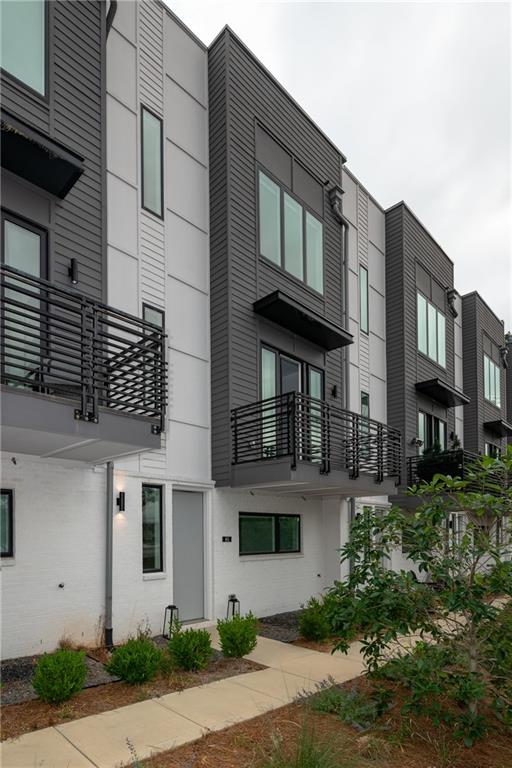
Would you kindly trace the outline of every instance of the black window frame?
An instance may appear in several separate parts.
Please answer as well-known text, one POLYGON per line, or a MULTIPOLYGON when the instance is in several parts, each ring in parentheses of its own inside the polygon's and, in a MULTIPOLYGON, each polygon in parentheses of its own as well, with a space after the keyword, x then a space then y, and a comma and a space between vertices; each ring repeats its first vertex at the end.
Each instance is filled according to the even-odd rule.
POLYGON ((486 440, 484 444, 484 455, 491 458, 496 459, 501 457, 501 447, 491 442, 486 440))
MULTIPOLYGON (((435 435, 436 429, 436 424, 443 423, 444 427, 445 444, 440 446, 441 451, 445 451, 448 450, 448 424, 447 420, 441 418, 420 408, 419 408, 417 413, 423 415, 425 419, 425 441, 423 445, 418 447, 423 449, 423 451, 430 450, 434 447, 436 439, 435 435)), ((417 417, 417 430, 419 420, 417 417)))
POLYGON ((163 510, 164 485, 156 483, 142 483, 141 491, 142 507, 142 514, 141 518, 142 526, 142 569, 143 575, 148 574, 161 573, 165 573, 164 560, 164 549, 163 544, 164 540, 163 529, 164 525, 163 510), (154 569, 144 569, 144 538, 143 534, 144 520, 144 489, 146 488, 159 489, 160 493, 159 515, 160 525, 160 532, 159 543, 161 567, 154 569))
POLYGON ((45 45, 44 78, 44 93, 42 93, 26 83, 22 80, 5 69, 0 67, 1 76, 14 87, 23 89, 29 95, 36 98, 47 106, 50 104, 50 67, 49 63, 50 57, 50 51, 53 47, 53 39, 52 32, 54 24, 53 17, 50 21, 50 13, 53 13, 53 3, 43 0, 44 4, 44 41, 45 45))
POLYGON ((147 319, 145 315, 146 310, 150 310, 158 314, 162 317, 162 322, 161 326, 157 326, 160 330, 165 331, 165 311, 160 308, 146 302, 142 302, 142 319, 146 322, 153 324, 151 325, 156 325, 152 321, 147 319))
POLYGON ((258 384, 259 397, 262 399, 262 370, 261 361, 263 348, 277 356, 275 371, 275 397, 279 397, 282 393, 280 384, 281 380, 281 359, 284 357, 297 362, 301 368, 301 379, 302 389, 299 394, 304 394, 310 396, 310 390, 309 371, 313 370, 321 374, 322 380, 322 401, 325 401, 325 381, 326 379, 325 370, 316 365, 311 364, 306 361, 284 351, 272 345, 262 341, 260 344, 260 350, 258 362, 259 371, 258 384))
POLYGON ((140 129, 141 133, 140 148, 141 176, 141 208, 147 212, 161 220, 165 219, 164 194, 164 186, 165 182, 164 169, 164 148, 163 119, 159 115, 142 103, 140 104, 140 129), (160 126, 160 178, 161 182, 160 197, 161 212, 159 214, 144 204, 144 114, 145 111, 158 121, 160 126))
POLYGON ((1 558, 14 558, 14 489, 1 488, 0 492, 2 496, 6 495, 9 499, 8 506, 9 530, 9 549, 0 553, 1 558))
POLYGON ((259 258, 272 267, 278 270, 302 287, 311 292, 325 301, 325 223, 323 218, 309 206, 287 186, 262 165, 258 163, 256 167, 257 235, 257 251, 259 258), (261 253, 260 244, 260 224, 261 226, 259 183, 260 173, 262 173, 278 186, 280 193, 280 264, 276 263, 261 253), (284 193, 301 206, 303 213, 302 219, 303 267, 303 279, 294 275, 285 268, 285 230, 284 193), (307 242, 306 211, 322 225, 322 291, 320 292, 307 282, 307 242))
POLYGON ((365 335, 369 335, 369 269, 364 265, 360 263, 359 268, 359 317, 360 323, 359 323, 361 332, 365 334, 365 335), (363 323, 362 304, 361 300, 362 296, 361 273, 363 270, 366 274, 366 304, 365 327, 363 327, 363 323))
POLYGON ((446 312, 441 310, 419 287, 416 287, 416 316, 415 320, 416 326, 416 348, 417 354, 424 358, 424 359, 437 366, 443 371, 447 371, 448 365, 447 334, 447 329, 448 325, 446 312), (427 351, 423 352, 419 347, 419 334, 418 311, 418 298, 419 294, 426 301, 426 314, 425 323, 427 351), (429 305, 433 307, 436 311, 436 358, 431 357, 428 351, 429 339, 429 305), (439 327, 437 315, 441 315, 444 319, 445 325, 444 332, 444 346, 445 360, 444 364, 439 361, 439 327))
POLYGON ((302 516, 298 514, 260 513, 240 511, 238 523, 239 545, 239 557, 245 557, 267 555, 277 555, 298 554, 302 554, 302 516), (271 550, 254 552, 242 552, 242 535, 241 537, 242 528, 241 523, 242 517, 258 517, 273 518, 275 549, 271 550), (280 541, 280 537, 279 520, 283 518, 292 518, 298 520, 298 549, 281 551, 279 547, 280 541))

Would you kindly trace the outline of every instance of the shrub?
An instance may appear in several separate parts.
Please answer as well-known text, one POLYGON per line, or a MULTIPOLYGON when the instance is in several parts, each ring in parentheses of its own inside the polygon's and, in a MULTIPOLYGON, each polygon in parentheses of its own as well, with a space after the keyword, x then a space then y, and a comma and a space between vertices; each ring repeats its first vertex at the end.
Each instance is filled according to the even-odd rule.
POLYGON ((342 721, 360 730, 371 727, 388 706, 392 693, 383 689, 379 689, 369 692, 358 691, 357 689, 347 690, 334 686, 320 691, 312 700, 312 706, 315 711, 337 715, 342 721))
POLYGON ((65 649, 61 649, 49 654, 44 654, 38 661, 32 683, 35 691, 42 700, 53 704, 57 704, 67 700, 76 693, 82 689, 86 678, 85 652, 79 652, 65 649))
POLYGON ((261 762, 261 768, 338 768, 354 764, 345 745, 339 739, 334 743, 318 736, 313 728, 308 727, 307 723, 304 721, 297 739, 294 744, 275 735, 272 740, 272 748, 270 756, 261 762))
POLYGON ((234 657, 239 658, 250 653, 255 648, 257 641, 256 637, 257 627, 257 620, 250 611, 246 616, 235 616, 230 619, 216 621, 219 634, 220 643, 223 654, 227 657, 234 657))
POLYGON ((299 629, 301 636, 307 640, 314 641, 324 641, 331 635, 331 628, 325 607, 323 602, 313 596, 306 605, 299 619, 299 629))
POLYGON ((180 624, 176 622, 169 640, 168 645, 170 655, 176 666, 187 671, 197 670, 205 668, 208 664, 213 652, 211 644, 211 640, 209 632, 205 629, 190 629, 183 631, 180 624))
POLYGON ((108 672, 131 684, 143 683, 154 679, 160 666, 161 652, 147 636, 140 635, 136 638, 132 638, 124 645, 114 650, 111 661, 105 666, 108 672))

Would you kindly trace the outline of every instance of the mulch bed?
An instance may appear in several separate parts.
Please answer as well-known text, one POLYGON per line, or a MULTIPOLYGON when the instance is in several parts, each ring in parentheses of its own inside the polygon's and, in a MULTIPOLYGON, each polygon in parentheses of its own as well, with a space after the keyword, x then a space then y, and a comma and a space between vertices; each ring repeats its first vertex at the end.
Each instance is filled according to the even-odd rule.
MULTIPOLYGON (((435 727, 427 720, 420 718, 410 718, 400 715, 399 704, 393 708, 380 725, 363 733, 359 733, 333 715, 313 712, 307 702, 297 702, 222 731, 211 733, 195 742, 153 757, 140 763, 145 768, 260 768, 267 765, 276 741, 282 741, 291 755, 303 728, 311 729, 320 741, 333 747, 339 755, 339 765, 354 768, 450 768, 509 768, 512 764, 512 734, 501 731, 490 732, 487 738, 468 749, 452 738, 446 729, 435 727)), ((353 682, 344 685, 353 687, 353 682)), ((290 765, 297 764, 291 759, 290 765)))
POLYGON ((95 714, 188 688, 205 684, 237 675, 264 669, 263 666, 245 659, 226 659, 217 650, 206 670, 194 672, 175 671, 166 676, 160 675, 152 682, 134 686, 123 682, 112 682, 84 689, 70 700, 60 705, 50 705, 38 699, 8 705, 3 703, 0 734, 1 740, 16 737, 25 733, 95 714))

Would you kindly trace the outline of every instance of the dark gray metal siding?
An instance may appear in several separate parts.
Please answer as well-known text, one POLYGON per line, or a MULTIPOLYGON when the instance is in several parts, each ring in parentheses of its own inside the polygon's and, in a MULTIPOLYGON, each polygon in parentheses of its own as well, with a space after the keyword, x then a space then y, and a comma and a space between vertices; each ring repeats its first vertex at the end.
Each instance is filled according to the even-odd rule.
POLYGON ((501 419, 506 420, 507 414, 506 371, 502 364, 499 354, 494 356, 494 362, 500 366, 501 398, 501 408, 498 408, 484 398, 484 368, 483 364, 484 344, 484 334, 488 337, 498 349, 504 345, 504 326, 476 291, 462 296, 463 318, 463 365, 464 389, 471 398, 471 403, 464 407, 464 416, 465 448, 470 451, 484 454, 486 441, 504 447, 506 442, 482 427, 485 422, 501 419))
POLYGON ((342 324, 341 247, 341 229, 331 212, 326 191, 331 184, 340 183, 342 156, 268 74, 230 30, 226 28, 209 49, 211 237, 212 406, 213 476, 219 484, 226 483, 230 467, 230 409, 259 400, 259 348, 261 341, 285 347, 318 364, 319 357, 325 366, 327 394, 335 383, 341 392, 341 350, 326 354, 283 330, 260 321, 253 311, 252 304, 258 298, 279 289, 337 324, 342 324), (314 177, 329 184, 323 189, 324 205, 324 258, 325 296, 320 297, 305 286, 259 258, 257 248, 257 191, 256 124, 263 126, 314 177))
POLYGON ((58 284, 69 285, 68 270, 70 258, 78 258, 80 279, 78 288, 96 298, 103 298, 105 294, 104 277, 105 263, 104 200, 104 113, 105 84, 104 67, 105 4, 97 0, 78 1, 56 0, 49 3, 49 68, 48 99, 39 98, 2 73, 2 103, 6 110, 73 150, 84 158, 85 171, 64 200, 53 199, 33 187, 29 190, 23 183, 17 184, 15 177, 11 177, 2 197, 2 205, 18 214, 37 221, 49 230, 49 277, 58 284), (37 218, 37 208, 45 208, 44 219, 37 218))
MULTIPOLYGON (((507 337, 508 359, 508 367, 506 371, 506 417, 509 424, 512 422, 512 336, 510 333, 507 337)), ((508 443, 512 445, 512 434, 508 439, 508 443)))
POLYGON ((453 386, 455 381, 454 319, 447 307, 446 288, 453 288, 453 264, 405 204, 401 203, 386 211, 386 283, 388 424, 402 431, 404 451, 404 463, 402 481, 406 480, 406 457, 416 455, 417 451, 411 441, 417 434, 417 415, 419 408, 447 421, 448 443, 450 434, 455 428, 454 411, 417 392, 414 384, 438 377, 453 386), (436 294, 438 307, 443 311, 446 319, 446 369, 440 366, 419 352, 417 348, 417 267, 423 270, 440 285, 436 294))

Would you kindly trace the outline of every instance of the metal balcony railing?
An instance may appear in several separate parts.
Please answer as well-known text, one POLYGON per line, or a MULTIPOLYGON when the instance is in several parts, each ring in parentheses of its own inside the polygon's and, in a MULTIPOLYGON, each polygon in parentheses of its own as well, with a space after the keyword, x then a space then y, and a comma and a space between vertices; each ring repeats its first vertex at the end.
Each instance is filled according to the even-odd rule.
POLYGON ((74 291, 62 288, 5 265, 0 266, 0 282, 2 305, 0 320, 0 356, 2 384, 23 388, 46 395, 59 396, 76 402, 75 419, 98 422, 101 407, 147 418, 151 421, 153 433, 158 433, 164 430, 167 395, 167 368, 165 356, 165 332, 150 323, 95 301, 74 291))
POLYGON ((234 465, 283 457, 290 457, 293 468, 301 461, 318 465, 319 471, 324 474, 338 470, 347 471, 352 479, 364 474, 373 476, 376 482, 381 482, 387 477, 399 480, 401 464, 401 437, 399 432, 383 424, 300 393, 293 392, 234 409, 231 416, 233 459, 234 465))
MULTIPOLYGON (((456 477, 462 480, 468 480, 470 472, 479 458, 477 454, 461 449, 449 450, 410 457, 407 460, 407 486, 417 485, 423 482, 431 482, 436 474, 449 475, 454 478, 456 477)), ((508 477, 496 472, 490 478, 491 483, 502 488, 506 487, 509 481, 508 477)), ((494 488, 479 488, 475 482, 468 485, 468 490, 487 490, 494 493, 494 488)))

